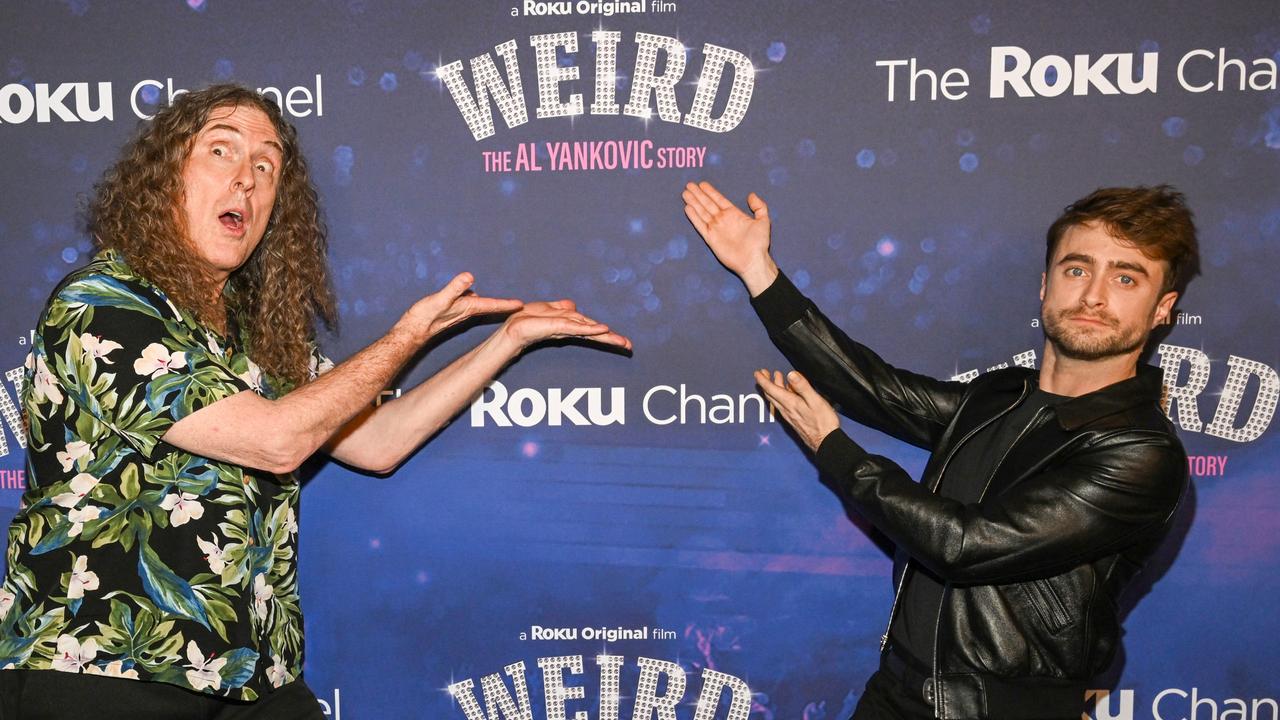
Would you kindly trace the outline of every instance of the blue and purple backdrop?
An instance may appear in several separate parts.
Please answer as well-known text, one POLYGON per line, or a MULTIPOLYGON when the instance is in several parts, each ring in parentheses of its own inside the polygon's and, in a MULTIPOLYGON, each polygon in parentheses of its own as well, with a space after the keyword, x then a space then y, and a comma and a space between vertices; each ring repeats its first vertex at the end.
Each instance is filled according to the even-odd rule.
MULTIPOLYGON (((1280 443, 1273 425, 1280 367, 1280 92, 1280 6, 1272 0, 1054 3, 698 0, 619 2, 368 0, 286 2, 61 0, 0 6, 0 154, 6 166, 0 205, 0 519, 17 509, 25 479, 23 432, 15 404, 30 329, 54 282, 92 254, 77 211, 122 144, 170 93, 228 80, 278 97, 297 126, 328 216, 342 331, 322 345, 338 361, 385 331, 408 305, 462 269, 474 272, 482 293, 531 299, 568 296, 636 341, 632 358, 577 346, 535 350, 393 476, 377 479, 318 462, 303 496, 301 575, 308 641, 306 676, 333 717, 467 720, 465 693, 487 706, 482 677, 530 688, 530 718, 556 718, 544 695, 547 677, 584 690, 566 706, 591 718, 630 717, 639 694, 683 691, 676 717, 693 719, 701 687, 717 677, 727 688, 697 720, 745 717, 730 699, 749 686, 751 720, 843 720, 875 663, 890 600, 889 561, 874 537, 847 517, 796 443, 762 411, 750 371, 783 363, 751 312, 742 286, 710 256, 680 210, 683 183, 708 178, 739 203, 753 190, 770 202, 778 262, 837 322, 896 364, 941 377, 971 376, 1003 363, 1034 364, 1043 341, 1037 319, 1043 231, 1065 204, 1102 185, 1171 183, 1185 192, 1198 217, 1205 264, 1151 362, 1165 367, 1173 416, 1190 455, 1194 487, 1178 527, 1127 603, 1126 637, 1095 718, 1275 717, 1280 665, 1280 443), (559 669, 582 656, 581 674, 559 669)), ((409 388, 484 336, 479 327, 431 351, 396 383, 409 388)), ((854 439, 919 471, 923 453, 854 426, 854 439)))

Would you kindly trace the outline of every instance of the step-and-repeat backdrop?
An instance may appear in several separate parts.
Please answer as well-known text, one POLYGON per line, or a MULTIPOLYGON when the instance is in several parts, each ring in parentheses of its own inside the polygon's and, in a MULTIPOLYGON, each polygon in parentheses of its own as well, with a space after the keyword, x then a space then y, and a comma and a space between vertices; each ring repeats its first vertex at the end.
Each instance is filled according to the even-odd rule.
MULTIPOLYGON (((465 269, 485 294, 531 299, 568 297, 635 340, 632 357, 573 345, 529 353, 392 477, 369 477, 317 462, 303 494, 301 573, 308 642, 306 677, 334 717, 475 720, 579 718, 844 720, 874 665, 890 602, 890 563, 876 537, 847 517, 796 444, 762 406, 750 371, 784 362, 764 336, 739 282, 716 263, 681 213, 685 182, 708 178, 740 204, 754 190, 770 203, 778 262, 837 322, 896 364, 938 376, 971 377, 1003 364, 1035 365, 1043 340, 1037 317, 1044 230, 1065 204, 1103 185, 1172 183, 1189 197, 1202 235, 1204 269, 1149 361, 1165 368, 1172 417, 1189 452, 1194 487, 1175 531, 1127 600, 1125 648, 1100 686, 1095 718, 1275 718, 1280 666, 1280 446, 1273 423, 1280 386, 1280 252, 1280 5, 1258 2, 768 2, 752 0, 339 0, 287 2, 61 0, 0 7, 0 475, 0 519, 13 515, 25 484, 24 434, 15 403, 32 325, 54 282, 93 253, 78 214, 93 184, 137 126, 177 92, 226 80, 272 95, 297 126, 327 213, 342 331, 322 344, 338 360, 382 334, 410 303, 465 269)), ((389 401, 479 340, 479 327, 431 351, 386 393, 389 401)), ((853 426, 855 439, 919 472, 923 453, 853 426)))

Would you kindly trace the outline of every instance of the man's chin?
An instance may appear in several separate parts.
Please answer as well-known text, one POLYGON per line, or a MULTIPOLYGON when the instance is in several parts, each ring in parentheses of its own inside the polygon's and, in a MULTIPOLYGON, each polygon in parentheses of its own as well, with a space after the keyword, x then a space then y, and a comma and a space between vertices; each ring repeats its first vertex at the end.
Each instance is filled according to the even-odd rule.
POLYGON ((1126 355, 1142 348, 1146 341, 1145 337, 1134 341, 1124 342, 1114 336, 1106 338, 1081 338, 1068 333, 1045 334, 1058 356, 1080 361, 1098 361, 1113 357, 1126 355))

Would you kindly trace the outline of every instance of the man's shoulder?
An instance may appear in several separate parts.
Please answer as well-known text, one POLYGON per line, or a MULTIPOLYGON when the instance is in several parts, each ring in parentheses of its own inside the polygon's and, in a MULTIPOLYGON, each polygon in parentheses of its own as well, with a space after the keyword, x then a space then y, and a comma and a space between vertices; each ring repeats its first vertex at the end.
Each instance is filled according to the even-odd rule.
POLYGON ((174 318, 178 313, 164 294, 148 281, 135 273, 115 251, 104 251, 97 254, 90 263, 74 270, 64 277, 54 288, 48 304, 51 309, 62 307, 86 305, 94 307, 111 307, 123 310, 139 312, 161 319, 174 318))

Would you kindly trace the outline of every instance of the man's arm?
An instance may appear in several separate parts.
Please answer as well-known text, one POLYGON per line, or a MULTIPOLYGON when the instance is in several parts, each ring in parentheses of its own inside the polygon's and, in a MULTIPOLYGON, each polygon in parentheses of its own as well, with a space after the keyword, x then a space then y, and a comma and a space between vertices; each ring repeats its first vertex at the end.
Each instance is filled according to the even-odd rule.
POLYGON ((964 384, 941 381, 894 368, 869 349, 856 342, 833 324, 780 272, 769 251, 771 228, 766 203, 752 192, 747 201, 755 216, 751 218, 731 203, 709 183, 689 183, 684 190, 685 213, 720 262, 741 278, 752 296, 752 303, 777 347, 853 419, 920 447, 931 447, 949 423, 963 395, 964 384))
POLYGON ((630 343, 627 339, 580 315, 571 301, 562 300, 549 303, 530 303, 513 316, 497 331, 479 345, 401 397, 365 410, 344 426, 324 447, 330 455, 347 464, 381 473, 390 472, 479 395, 492 379, 509 363, 533 343, 553 337, 586 337, 595 342, 630 349, 630 343))
POLYGON ((787 379, 761 371, 755 375, 766 395, 811 450, 815 451, 817 464, 843 499, 899 546, 942 579, 958 583, 1002 583, 1052 575, 1160 533, 1176 507, 1186 480, 1185 456, 1168 435, 1140 430, 1122 430, 1101 437, 1076 451, 1060 466, 1029 479, 981 505, 961 503, 929 492, 892 460, 867 453, 839 429, 834 411, 800 373, 790 373, 787 379))
MULTIPOLYGON (((444 289, 417 302, 384 336, 317 379, 273 401, 249 392, 240 392, 194 412, 173 425, 162 437, 166 442, 196 454, 281 474, 290 472, 361 413, 428 339, 470 316, 511 311, 522 306, 519 301, 482 298, 466 293, 473 279, 466 272, 453 279, 444 289)), ((587 320, 569 306, 540 307, 536 315, 526 315, 513 339, 526 341, 540 332, 547 336, 600 336, 605 343, 624 344, 626 339, 610 334, 606 326, 587 320), (539 319, 530 325, 529 317, 539 319)), ((368 448, 382 441, 371 431, 345 448, 353 464, 361 466, 372 456, 368 448)), ((484 356, 490 367, 497 362, 495 352, 514 358, 516 344, 493 343, 484 356)), ((392 438, 406 430, 387 431, 392 438)), ((380 462, 372 462, 373 469, 384 469, 380 462)))

